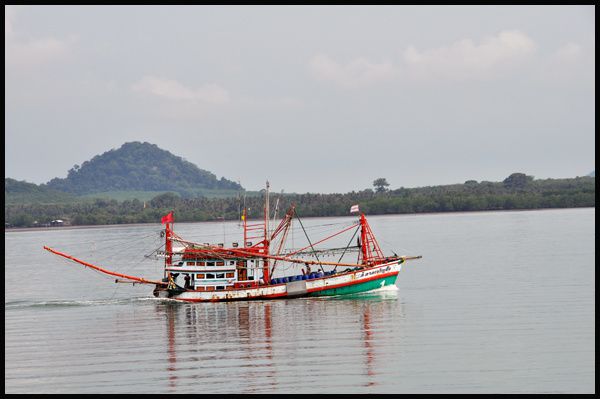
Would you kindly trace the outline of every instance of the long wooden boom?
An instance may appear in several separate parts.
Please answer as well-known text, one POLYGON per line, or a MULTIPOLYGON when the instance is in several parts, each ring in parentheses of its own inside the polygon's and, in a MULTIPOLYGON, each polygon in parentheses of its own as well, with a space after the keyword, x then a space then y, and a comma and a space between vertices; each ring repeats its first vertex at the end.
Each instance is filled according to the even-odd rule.
POLYGON ((43 248, 48 251, 54 254, 65 258, 71 260, 84 266, 92 268, 105 274, 124 278, 146 284, 167 285, 169 284, 166 282, 152 280, 148 280, 140 277, 126 275, 108 270, 81 260, 69 255, 55 250, 49 247, 45 246, 43 248))

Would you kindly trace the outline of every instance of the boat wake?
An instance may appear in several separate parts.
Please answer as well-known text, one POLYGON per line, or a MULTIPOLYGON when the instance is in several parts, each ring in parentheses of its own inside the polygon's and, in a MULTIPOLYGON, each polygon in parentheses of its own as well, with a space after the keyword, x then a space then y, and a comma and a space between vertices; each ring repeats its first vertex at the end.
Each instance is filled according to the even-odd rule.
POLYGON ((52 308, 75 307, 97 306, 112 305, 125 304, 147 299, 154 299, 152 298, 125 298, 123 299, 107 299, 85 300, 61 300, 39 301, 13 301, 5 302, 5 310, 28 308, 52 308))
MULTIPOLYGON (((178 299, 150 297, 141 297, 110 299, 80 300, 61 300, 39 301, 33 301, 21 300, 5 302, 5 310, 10 310, 28 308, 55 308, 99 306, 132 304, 138 302, 172 302, 179 303, 178 299)), ((392 298, 396 298, 399 290, 396 285, 389 285, 369 291, 360 293, 340 295, 319 298, 322 299, 348 299, 371 298, 387 299, 392 298)), ((315 298, 303 298, 309 300, 315 298)))
POLYGON ((396 285, 390 285, 368 291, 354 294, 354 298, 359 298, 380 299, 384 300, 391 299, 395 299, 398 297, 398 293, 399 289, 396 285))
MULTIPOLYGON (((395 285, 390 285, 368 291, 358 293, 348 294, 343 294, 332 296, 325 297, 321 297, 318 299, 329 300, 347 300, 368 299, 383 300, 394 299, 398 299, 398 294, 399 288, 395 285)), ((309 299, 315 299, 314 297, 309 299)))
POLYGON ((374 290, 368 291, 368 293, 387 292, 395 292, 399 291, 399 288, 395 285, 388 285, 374 290))

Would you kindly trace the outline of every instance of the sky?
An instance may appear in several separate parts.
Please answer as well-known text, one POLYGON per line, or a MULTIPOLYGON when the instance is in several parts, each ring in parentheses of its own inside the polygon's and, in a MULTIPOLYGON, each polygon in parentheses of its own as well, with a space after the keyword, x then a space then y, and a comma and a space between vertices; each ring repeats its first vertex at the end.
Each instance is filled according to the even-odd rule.
POLYGON ((369 189, 376 178, 385 177, 392 188, 453 184, 468 181, 501 181, 516 171, 542 179, 582 176, 595 170, 595 6, 306 6, 86 6, 5 6, 5 176, 39 184, 65 175, 74 166, 130 141, 150 142, 220 177, 240 182, 247 190, 260 190, 269 179, 273 191, 340 193, 369 189))

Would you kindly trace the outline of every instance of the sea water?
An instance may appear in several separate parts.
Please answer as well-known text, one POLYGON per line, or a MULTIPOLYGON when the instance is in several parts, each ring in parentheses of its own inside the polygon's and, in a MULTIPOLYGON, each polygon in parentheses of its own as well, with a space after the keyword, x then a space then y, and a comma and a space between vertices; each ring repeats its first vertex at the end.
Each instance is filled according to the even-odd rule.
MULTIPOLYGON (((152 256, 153 250, 161 247, 160 224, 15 231, 5 231, 5 393, 595 393, 595 208, 553 210, 372 216, 368 220, 385 254, 420 255, 424 258, 404 263, 395 286, 349 296, 242 302, 189 304, 153 298, 151 286, 114 283, 114 279, 50 254, 41 248, 44 244, 121 273, 161 279, 163 263, 152 256)), ((238 222, 175 223, 175 230, 181 237, 199 242, 241 242, 238 222)), ((302 219, 312 242, 356 221, 355 217, 302 219)), ((296 226, 288 238, 295 247, 303 246, 304 232, 296 226)), ((333 247, 349 244, 340 237, 333 247)))

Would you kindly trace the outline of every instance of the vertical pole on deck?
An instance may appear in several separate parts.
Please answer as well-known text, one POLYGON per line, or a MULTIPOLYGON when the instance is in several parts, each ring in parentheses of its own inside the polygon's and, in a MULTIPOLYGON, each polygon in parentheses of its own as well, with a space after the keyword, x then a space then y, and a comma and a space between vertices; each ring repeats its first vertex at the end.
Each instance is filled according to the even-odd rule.
POLYGON ((171 238, 172 226, 172 222, 168 222, 166 223, 165 232, 165 240, 166 238, 165 245, 165 269, 164 278, 165 276, 166 278, 167 274, 166 268, 172 264, 172 243, 171 238))
MULTIPOLYGON (((265 204, 264 215, 265 219, 264 224, 264 245, 263 252, 265 255, 269 255, 269 211, 269 188, 270 186, 268 181, 266 181, 265 204)), ((263 258, 263 277, 264 283, 268 285, 270 283, 269 268, 269 258, 263 258)))
POLYGON ((362 263, 366 266, 369 259, 369 243, 367 242, 367 238, 366 219, 364 215, 364 213, 361 213, 360 219, 361 231, 361 241, 362 263))
POLYGON ((244 240, 243 247, 246 248, 247 246, 247 223, 246 218, 247 220, 246 208, 244 207, 242 214, 243 223, 244 235, 244 240))

